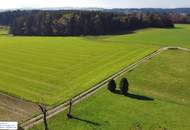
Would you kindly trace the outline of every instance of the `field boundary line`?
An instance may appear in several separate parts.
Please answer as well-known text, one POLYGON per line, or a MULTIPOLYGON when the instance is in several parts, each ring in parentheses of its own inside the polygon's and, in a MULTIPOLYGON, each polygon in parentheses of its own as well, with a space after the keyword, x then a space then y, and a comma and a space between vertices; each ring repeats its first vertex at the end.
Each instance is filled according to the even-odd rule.
MULTIPOLYGON (((161 53, 161 52, 169 50, 180 50, 190 52, 190 50, 189 48, 177 47, 163 47, 161 48, 156 50, 149 54, 145 56, 139 60, 132 64, 130 64, 126 67, 122 69, 116 73, 102 81, 95 85, 91 88, 71 98, 74 105, 82 101, 88 97, 92 95, 100 89, 112 79, 115 79, 119 77, 123 74, 131 71, 139 65, 147 61, 161 53)), ((57 106, 53 107, 47 111, 47 117, 48 119, 67 109, 68 109, 69 105, 69 100, 68 100, 63 103, 57 106)), ((18 125, 24 129, 28 129, 32 127, 37 124, 41 123, 43 120, 43 114, 40 114, 24 122, 18 125)))

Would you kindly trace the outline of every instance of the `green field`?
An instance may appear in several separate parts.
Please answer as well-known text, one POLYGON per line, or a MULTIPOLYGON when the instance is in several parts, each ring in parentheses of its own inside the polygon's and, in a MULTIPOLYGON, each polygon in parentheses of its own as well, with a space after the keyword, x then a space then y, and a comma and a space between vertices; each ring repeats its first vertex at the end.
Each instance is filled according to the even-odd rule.
MULTIPOLYGON (((130 87, 130 96, 126 97, 119 94, 115 94, 110 92, 105 88, 99 91, 94 95, 82 102, 73 107, 72 115, 76 118, 70 120, 66 119, 66 115, 64 111, 49 120, 49 129, 56 130, 60 130, 64 129, 69 130, 101 130, 99 129, 114 130, 118 129, 121 130, 190 130, 190 93, 189 89, 190 79, 189 81, 190 73, 190 54, 189 52, 169 50, 157 56, 143 64, 139 66, 131 72, 127 73, 119 78, 126 77, 129 79, 130 87)), ((42 130, 43 127, 42 124, 37 127, 35 127, 31 130, 42 130)))
POLYGON ((107 37, 102 38, 104 41, 113 42, 127 43, 134 44, 139 43, 147 46, 148 45, 167 46, 177 46, 186 47, 190 47, 190 36, 189 38, 190 30, 190 26, 189 24, 183 25, 185 24, 177 24, 174 29, 162 29, 156 28, 158 29, 152 28, 148 29, 140 30, 135 33, 123 35, 107 37))
POLYGON ((8 33, 8 27, 2 26, 0 26, 0 36, 5 35, 9 34, 8 33))
POLYGON ((147 47, 143 45, 134 45, 118 43, 107 43, 86 40, 82 38, 70 37, 63 38, 43 37, 1 37, 0 50, 0 91, 6 92, 19 97, 36 102, 42 101, 45 103, 50 105, 55 104, 62 102, 70 97, 75 95, 82 91, 83 91, 126 66, 132 63, 153 51, 157 47, 147 47))
MULTIPOLYGON (((45 104, 52 105, 63 102, 70 97, 75 95, 87 89, 126 66, 134 62, 162 46, 176 45, 181 46, 190 47, 190 39, 189 35, 190 29, 190 25, 177 25, 175 29, 147 29, 135 32, 133 34, 125 35, 90 37, 13 37, 4 35, 0 36, 0 91, 35 102, 44 102, 45 104)), ((1 30, 1 32, 6 32, 6 30, 1 30)))

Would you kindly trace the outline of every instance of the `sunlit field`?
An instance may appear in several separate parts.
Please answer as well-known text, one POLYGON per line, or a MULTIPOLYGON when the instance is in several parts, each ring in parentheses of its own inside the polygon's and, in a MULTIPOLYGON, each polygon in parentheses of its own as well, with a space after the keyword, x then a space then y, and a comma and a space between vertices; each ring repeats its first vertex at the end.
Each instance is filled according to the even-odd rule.
POLYGON ((0 26, 0 36, 5 35, 9 34, 8 33, 8 27, 2 26, 0 26))
MULTIPOLYGON (((97 130, 102 129, 111 130, 115 130, 119 128, 121 130, 190 130, 190 120, 189 116, 190 112, 190 93, 189 89, 190 79, 189 81, 190 73, 190 53, 188 52, 172 50, 164 52, 150 60, 142 64, 132 71, 127 73, 118 79, 117 80, 117 84, 119 84, 120 78, 127 77, 129 81, 129 94, 127 97, 120 94, 112 93, 106 89, 106 87, 99 91, 94 95, 90 97, 84 101, 78 104, 72 108, 72 116, 75 118, 67 120, 65 111, 50 119, 48 123, 49 125, 49 129, 58 130, 62 129, 73 130, 97 130)), ((31 130, 43 130, 43 124, 36 126, 31 130)))
POLYGON ((53 105, 64 101, 70 97, 75 95, 91 87, 97 83, 128 65, 150 53, 156 49, 156 47, 147 47, 143 45, 134 45, 119 43, 107 43, 96 41, 90 41, 83 38, 69 37, 59 37, 55 38, 51 37, 1 37, 0 50, 0 90, 6 93, 28 100, 36 102, 43 102, 49 105, 53 105))
POLYGON ((141 30, 138 31, 130 34, 116 36, 102 37, 102 40, 112 42, 128 43, 133 44, 139 43, 147 46, 148 45, 167 46, 175 46, 190 47, 190 36, 189 38, 190 30, 190 25, 188 24, 177 24, 174 29, 164 29, 156 28, 158 29, 152 28, 141 30))
MULTIPOLYGON (((148 54, 163 46, 179 46, 190 47, 190 39, 189 35, 190 29, 190 25, 176 25, 176 29, 148 29, 142 30, 126 35, 115 35, 111 36, 87 37, 18 37, 2 35, 0 37, 0 91, 34 102, 42 102, 48 105, 54 105, 60 103, 73 96, 91 87, 107 77, 148 54)), ((1 30, 0 33, 9 32, 6 30, 1 30)))

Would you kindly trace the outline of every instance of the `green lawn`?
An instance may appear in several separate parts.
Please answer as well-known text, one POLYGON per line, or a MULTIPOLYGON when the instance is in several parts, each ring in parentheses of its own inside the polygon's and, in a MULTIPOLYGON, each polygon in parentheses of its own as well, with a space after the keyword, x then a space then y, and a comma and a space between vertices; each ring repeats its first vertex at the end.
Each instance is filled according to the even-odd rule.
MULTIPOLYGON (((110 36, 92 37, 13 37, 4 35, 0 36, 0 91, 32 101, 37 102, 41 101, 49 105, 53 105, 64 101, 70 97, 75 95, 91 87, 95 84, 116 72, 122 68, 132 63, 148 54, 161 46, 176 45, 190 47, 190 39, 189 35, 190 29, 190 25, 177 25, 176 29, 145 29, 129 35, 110 36)), ((4 30, 5 33, 8 30, 4 30)))
MULTIPOLYGON (((125 77, 129 78, 130 88, 130 97, 126 97, 122 95, 109 92, 105 87, 89 98, 73 107, 72 115, 76 118, 70 120, 66 119, 66 115, 64 111, 49 120, 49 129, 56 130, 63 130, 61 129, 70 130, 103 130, 117 130, 115 129, 124 130, 190 130, 190 117, 189 119, 190 111, 190 90, 189 86, 190 82, 189 78, 190 76, 190 53, 181 51, 177 51, 171 50, 163 53, 144 63, 129 73, 127 73, 120 78, 125 77)), ((43 124, 36 126, 31 130, 43 130, 43 124)))

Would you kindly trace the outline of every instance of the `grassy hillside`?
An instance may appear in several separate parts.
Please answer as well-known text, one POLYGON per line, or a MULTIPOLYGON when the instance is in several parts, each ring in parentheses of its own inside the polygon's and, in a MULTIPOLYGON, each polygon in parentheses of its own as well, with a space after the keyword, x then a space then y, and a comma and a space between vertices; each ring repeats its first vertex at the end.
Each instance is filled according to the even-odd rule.
POLYGON ((140 30, 131 34, 122 35, 116 36, 101 37, 102 40, 109 42, 115 42, 126 43, 135 44, 137 43, 147 45, 167 46, 179 46, 190 47, 190 36, 189 38, 190 30, 190 26, 189 24, 183 25, 185 24, 177 24, 175 28, 173 29, 157 29, 153 28, 149 29, 140 30))
MULTIPOLYGON (((190 130, 190 120, 189 116, 190 110, 190 93, 189 88, 190 80, 189 82, 190 72, 190 53, 181 51, 168 51, 163 53, 149 61, 141 65, 131 72, 126 74, 121 77, 128 77, 130 84, 130 96, 126 97, 119 94, 115 94, 110 92, 105 88, 101 90, 91 97, 73 107, 72 115, 76 118, 69 120, 66 119, 66 113, 61 113, 57 115, 49 120, 49 125, 50 129, 57 130, 63 129, 72 130, 98 130, 102 129, 111 130, 115 130, 119 128, 119 130, 190 130)), ((36 127, 30 130, 42 130, 43 126, 42 124, 36 127)))
POLYGON ((124 75, 130 79, 132 85, 136 86, 136 90, 137 89, 142 92, 152 96, 157 96, 161 99, 163 99, 170 102, 175 102, 176 104, 180 104, 185 106, 190 107, 190 93, 189 89, 190 81, 189 79, 190 75, 190 54, 189 52, 179 51, 167 51, 162 54, 146 64, 143 65, 139 67, 133 72, 128 75, 124 75))
POLYGON ((91 37, 13 37, 4 35, 0 36, 0 91, 14 95, 35 102, 42 101, 49 105, 57 104, 80 92, 85 90, 124 67, 143 57, 161 46, 177 45, 182 46, 190 47, 190 39, 189 35, 190 29, 190 25, 177 25, 177 29, 145 29, 132 34, 126 35, 91 37))

